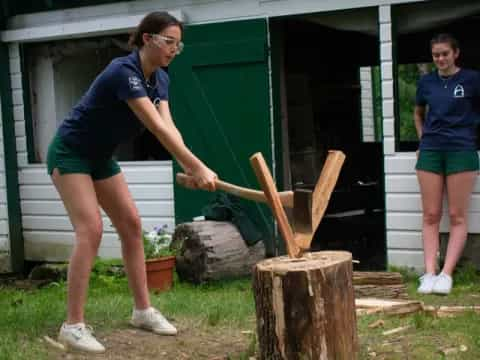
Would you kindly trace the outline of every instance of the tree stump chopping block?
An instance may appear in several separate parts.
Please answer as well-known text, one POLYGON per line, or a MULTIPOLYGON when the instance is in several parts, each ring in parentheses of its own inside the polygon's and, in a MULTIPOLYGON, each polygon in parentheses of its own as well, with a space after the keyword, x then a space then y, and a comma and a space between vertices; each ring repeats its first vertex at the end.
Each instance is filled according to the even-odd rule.
POLYGON ((356 331, 356 320, 351 253, 343 251, 321 251, 305 254, 303 258, 295 259, 284 256, 261 261, 254 267, 253 282, 257 321, 257 328, 261 360, 345 359, 355 359, 357 355, 358 341, 356 331))

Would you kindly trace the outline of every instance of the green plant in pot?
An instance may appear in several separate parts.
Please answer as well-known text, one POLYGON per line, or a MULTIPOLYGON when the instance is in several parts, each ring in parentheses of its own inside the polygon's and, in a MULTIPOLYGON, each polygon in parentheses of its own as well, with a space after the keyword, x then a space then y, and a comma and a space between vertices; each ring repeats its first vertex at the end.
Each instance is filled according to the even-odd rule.
POLYGON ((151 232, 143 231, 143 240, 147 277, 147 282, 149 289, 157 291, 162 291, 170 289, 173 283, 173 273, 175 265, 175 251, 170 246, 172 240, 172 236, 167 230, 167 225, 155 227, 151 232))

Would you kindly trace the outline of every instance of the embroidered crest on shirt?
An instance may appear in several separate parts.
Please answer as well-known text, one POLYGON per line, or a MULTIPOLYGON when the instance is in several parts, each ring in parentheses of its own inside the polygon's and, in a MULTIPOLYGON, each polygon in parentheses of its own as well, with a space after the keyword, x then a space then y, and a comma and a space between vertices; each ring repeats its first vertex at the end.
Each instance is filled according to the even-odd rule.
POLYGON ((454 94, 454 98, 463 98, 464 96, 464 89, 462 85, 458 84, 454 89, 453 96, 454 94))
POLYGON ((128 79, 128 82, 131 90, 140 90, 141 88, 141 81, 138 77, 134 76, 130 76, 128 79))

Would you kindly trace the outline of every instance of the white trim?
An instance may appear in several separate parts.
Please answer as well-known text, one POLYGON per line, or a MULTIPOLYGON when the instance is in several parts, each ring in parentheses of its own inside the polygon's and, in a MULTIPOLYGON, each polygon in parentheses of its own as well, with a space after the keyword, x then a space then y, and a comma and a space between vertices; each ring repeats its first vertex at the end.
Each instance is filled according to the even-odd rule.
MULTIPOLYGON (((135 15, 108 17, 87 20, 83 20, 61 24, 30 27, 16 30, 5 30, 0 33, 0 39, 4 42, 34 42, 54 40, 69 38, 74 38, 98 36, 112 34, 124 33, 136 27, 146 14, 135 15)), ((184 19, 183 14, 181 10, 170 10, 169 13, 181 21, 184 19)))
MULTIPOLYGON (((276 163, 275 143, 274 120, 274 112, 273 89, 272 71, 271 52, 271 47, 270 28, 269 19, 267 16, 266 20, 267 42, 268 75, 269 95, 270 129, 271 141, 272 163, 272 175, 276 184, 278 181, 277 177, 283 176, 281 174, 277 174, 276 163)), ((274 233, 275 239, 278 239, 278 228, 276 219, 274 217, 274 233)), ((274 250, 276 255, 278 255, 278 244, 275 244, 274 250)))

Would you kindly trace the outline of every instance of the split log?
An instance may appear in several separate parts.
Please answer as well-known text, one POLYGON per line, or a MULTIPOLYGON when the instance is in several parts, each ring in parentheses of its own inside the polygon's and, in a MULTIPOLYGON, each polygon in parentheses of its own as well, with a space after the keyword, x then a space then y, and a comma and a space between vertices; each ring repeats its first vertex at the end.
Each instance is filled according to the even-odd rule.
POLYGON ((322 251, 306 254, 303 258, 293 259, 286 256, 263 260, 254 267, 253 284, 256 308, 257 328, 261 360, 331 359, 355 359, 358 348, 354 294, 352 280, 352 258, 350 252, 338 251, 322 251))
POLYGON ((369 272, 355 271, 353 274, 353 284, 356 285, 399 285, 404 283, 403 279, 401 274, 397 272, 369 272))
POLYGON ((355 299, 355 305, 357 310, 357 315, 365 315, 381 313, 387 315, 405 315, 423 311, 423 304, 421 301, 413 300, 392 300, 386 299, 366 298, 364 299, 355 299))
POLYGON ((397 272, 369 272, 355 271, 353 274, 353 281, 355 292, 355 298, 374 298, 397 299, 408 299, 408 295, 407 288, 403 281, 402 275, 397 272))
POLYGON ((355 295, 356 298, 374 298, 397 299, 408 299, 408 294, 406 286, 407 285, 401 284, 397 285, 354 285, 355 295))
POLYGON ((462 315, 469 312, 473 312, 480 315, 480 306, 476 305, 466 306, 424 306, 424 311, 429 314, 434 316, 443 318, 444 317, 453 317, 458 315, 462 315))
POLYGON ((211 221, 197 221, 178 225, 173 235, 171 247, 177 250, 176 259, 176 270, 180 279, 196 283, 201 283, 206 281, 245 276, 251 274, 253 266, 265 257, 265 249, 262 241, 250 247, 247 246, 236 226, 229 222, 211 221))

